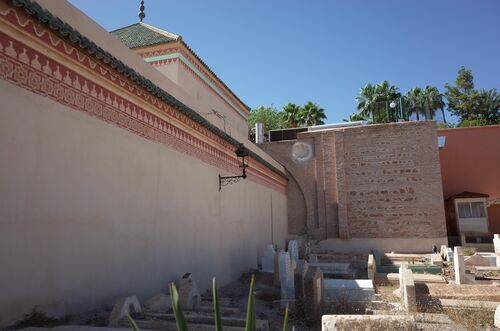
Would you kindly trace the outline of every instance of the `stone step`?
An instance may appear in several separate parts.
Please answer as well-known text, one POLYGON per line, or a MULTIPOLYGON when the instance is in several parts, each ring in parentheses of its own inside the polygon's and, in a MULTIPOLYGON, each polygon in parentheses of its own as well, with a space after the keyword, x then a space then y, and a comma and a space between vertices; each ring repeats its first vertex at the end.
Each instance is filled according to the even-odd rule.
POLYGON ((468 331, 467 329, 459 325, 455 324, 448 324, 432 323, 428 323, 418 322, 416 324, 417 326, 417 330, 422 331, 468 331))
POLYGON ((369 309, 383 310, 382 309, 390 310, 392 306, 391 305, 391 304, 385 301, 381 300, 374 300, 370 302, 368 302, 367 307, 369 309))
POLYGON ((398 310, 390 310, 380 309, 382 310, 376 309, 366 309, 365 313, 368 315, 407 315, 404 311, 398 310))
POLYGON ((445 314, 437 313, 415 313, 414 316, 416 321, 419 322, 424 323, 451 324, 455 323, 445 314))
MULTIPOLYGON (((173 314, 155 314, 158 315, 162 315, 162 320, 158 319, 149 319, 145 320, 135 319, 136 323, 141 330, 146 329, 150 330, 175 331, 177 330, 175 319, 173 314)), ((214 331, 214 320, 213 316, 205 316, 197 314, 185 314, 184 317, 190 331, 214 331)), ((246 320, 243 318, 226 318, 222 317, 222 322, 224 330, 235 331, 244 331, 246 320)), ((269 324, 267 320, 256 320, 256 330, 261 331, 269 331, 269 324)), ((123 319, 119 321, 118 326, 125 327, 129 327, 128 319, 123 319)))
MULTIPOLYGON (((425 274, 413 273, 414 283, 447 283, 444 277, 440 275, 429 274, 425 274)), ((388 282, 396 284, 399 284, 399 273, 375 273, 375 282, 388 282)))

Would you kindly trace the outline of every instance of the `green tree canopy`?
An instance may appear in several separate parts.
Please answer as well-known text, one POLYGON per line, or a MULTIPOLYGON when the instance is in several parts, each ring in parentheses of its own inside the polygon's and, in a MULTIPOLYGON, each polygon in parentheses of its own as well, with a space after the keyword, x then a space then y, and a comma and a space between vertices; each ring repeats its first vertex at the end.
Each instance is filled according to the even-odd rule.
POLYGON ((312 101, 308 101, 302 108, 300 111, 300 124, 303 126, 309 126, 320 125, 325 124, 324 121, 327 117, 325 113, 325 110, 318 105, 313 103, 312 101))
POLYGON ((283 107, 282 115, 282 119, 286 127, 295 128, 301 125, 302 120, 301 107, 293 103, 289 103, 283 107))
POLYGON ((277 109, 272 106, 268 107, 264 106, 261 106, 257 108, 252 110, 251 111, 248 118, 248 124, 250 128, 254 128, 256 123, 263 123, 265 132, 272 130, 279 129, 283 128, 283 123, 281 114, 277 109))
POLYGON ((445 84, 446 91, 445 95, 448 101, 448 110, 455 116, 459 117, 459 126, 470 126, 496 124, 500 124, 500 97, 495 89, 477 91, 474 87, 473 76, 472 71, 462 66, 459 70, 454 85, 449 84, 445 84))
POLYGON ((387 115, 387 104, 400 98, 401 96, 396 86, 392 85, 387 81, 382 82, 374 85, 370 83, 360 89, 359 95, 356 97, 358 114, 364 118, 372 117, 372 123, 384 123, 388 122, 387 115))
POLYGON ((434 119, 438 110, 441 110, 443 117, 444 121, 446 122, 444 111, 445 104, 443 96, 439 91, 437 87, 428 85, 424 87, 426 88, 415 87, 411 89, 406 93, 405 98, 405 102, 409 115, 415 115, 417 120, 419 120, 421 116, 427 119, 434 119))
POLYGON ((283 121, 285 126, 293 128, 304 126, 308 126, 319 125, 323 124, 327 117, 323 108, 309 100, 303 107, 297 105, 293 103, 289 103, 283 107, 282 116, 283 121))

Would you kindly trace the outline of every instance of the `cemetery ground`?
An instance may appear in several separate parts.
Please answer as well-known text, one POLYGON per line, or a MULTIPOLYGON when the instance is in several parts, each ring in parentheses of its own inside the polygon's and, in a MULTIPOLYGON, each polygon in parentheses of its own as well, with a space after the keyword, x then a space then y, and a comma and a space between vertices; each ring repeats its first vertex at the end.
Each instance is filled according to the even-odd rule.
MULTIPOLYGON (((460 247, 456 247, 453 255, 448 248, 441 248, 441 253, 414 254, 380 253, 374 250, 372 254, 341 254, 327 251, 304 254, 303 249, 293 242, 286 250, 275 251, 271 245, 263 257, 260 270, 250 270, 231 283, 218 289, 224 330, 234 331, 245 330, 245 320, 249 287, 251 276, 255 276, 255 300, 256 330, 283 330, 284 307, 288 304, 290 308, 287 330, 350 330, 428 330, 493 330, 498 318, 498 306, 500 302, 500 268, 496 266, 496 257, 489 253, 476 253, 464 258, 460 247)), ((114 306, 85 313, 61 318, 53 318, 39 311, 35 311, 11 327, 33 331, 114 331, 131 329, 125 314, 130 313, 141 330, 177 330, 168 292, 158 294, 141 302, 134 296, 119 299, 114 306)), ((212 294, 210 290, 198 291, 194 275, 187 273, 178 281, 180 301, 190 330, 214 330, 212 294)))

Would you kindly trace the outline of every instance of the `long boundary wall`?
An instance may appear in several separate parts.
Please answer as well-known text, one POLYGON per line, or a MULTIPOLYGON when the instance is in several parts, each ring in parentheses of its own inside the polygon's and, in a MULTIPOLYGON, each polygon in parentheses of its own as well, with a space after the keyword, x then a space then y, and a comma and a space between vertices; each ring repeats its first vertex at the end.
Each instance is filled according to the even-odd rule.
MULTIPOLYGON (((116 74, 106 65, 88 58, 85 54, 12 6, 10 1, 2 0, 0 4, 0 117, 0 327, 8 325, 35 307, 50 314, 67 314, 110 305, 120 296, 135 294, 144 299, 158 292, 166 292, 168 282, 176 280, 185 272, 192 272, 201 291, 207 289, 214 275, 222 286, 255 266, 266 244, 273 242, 283 247, 287 234, 286 179, 251 157, 249 178, 218 191, 218 174, 236 174, 238 169, 233 147, 139 87, 116 74)), ((162 86, 172 84, 137 62, 135 66, 162 86)), ((74 24, 85 26, 91 31, 93 22, 80 13, 72 12, 74 24)), ((49 6, 68 6, 65 2, 55 1, 49 6)))

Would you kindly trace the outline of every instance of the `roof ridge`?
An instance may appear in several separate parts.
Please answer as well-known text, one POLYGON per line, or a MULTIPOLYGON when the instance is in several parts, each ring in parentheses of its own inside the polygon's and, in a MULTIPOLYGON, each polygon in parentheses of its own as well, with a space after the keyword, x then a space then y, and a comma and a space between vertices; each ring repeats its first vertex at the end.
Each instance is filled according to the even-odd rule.
POLYGON ((131 27, 135 25, 141 24, 139 22, 138 23, 134 23, 123 27, 118 28, 114 30, 110 30, 109 33, 111 33, 121 30, 131 27))
POLYGON ((137 23, 148 28, 153 31, 161 34, 166 36, 167 37, 175 39, 183 38, 180 35, 158 28, 149 24, 142 22, 137 23))

